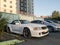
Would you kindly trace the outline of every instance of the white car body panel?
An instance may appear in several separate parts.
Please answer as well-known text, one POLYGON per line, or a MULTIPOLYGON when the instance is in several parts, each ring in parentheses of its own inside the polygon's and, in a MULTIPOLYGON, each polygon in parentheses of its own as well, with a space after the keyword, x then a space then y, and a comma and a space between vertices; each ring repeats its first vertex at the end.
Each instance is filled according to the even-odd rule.
POLYGON ((33 30, 34 27, 41 27, 39 28, 43 27, 48 27, 46 25, 38 24, 29 23, 27 24, 19 24, 21 23, 17 24, 13 25, 15 24, 7 24, 7 25, 10 29, 10 31, 15 33, 22 34, 23 34, 24 27, 30 28, 29 29, 31 33, 31 36, 34 37, 40 37, 45 36, 49 34, 48 29, 49 28, 46 28, 44 31, 43 29, 39 30, 33 30), (42 32, 48 32, 46 34, 42 34, 42 32), (38 34, 41 33, 41 35, 38 34))

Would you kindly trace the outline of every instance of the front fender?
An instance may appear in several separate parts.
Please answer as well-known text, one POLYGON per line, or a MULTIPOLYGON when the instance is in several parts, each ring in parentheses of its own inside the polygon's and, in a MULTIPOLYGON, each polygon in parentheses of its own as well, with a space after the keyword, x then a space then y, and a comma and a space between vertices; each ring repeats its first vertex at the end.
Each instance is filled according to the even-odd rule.
POLYGON ((11 32, 12 32, 12 28, 10 24, 7 24, 7 27, 9 27, 11 32))

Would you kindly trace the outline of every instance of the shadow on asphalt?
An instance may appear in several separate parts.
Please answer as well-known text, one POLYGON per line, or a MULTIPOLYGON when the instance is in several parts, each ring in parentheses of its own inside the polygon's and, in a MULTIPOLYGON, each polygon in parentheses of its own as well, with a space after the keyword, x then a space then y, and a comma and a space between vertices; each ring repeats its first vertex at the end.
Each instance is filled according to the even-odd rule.
POLYGON ((60 31, 55 31, 53 32, 48 32, 51 33, 60 33, 60 31))
POLYGON ((43 40, 48 38, 55 38, 56 35, 60 34, 60 32, 59 31, 56 31, 56 32, 50 32, 49 34, 43 37, 33 37, 31 39, 27 39, 27 40, 43 40), (55 34, 57 34, 55 35, 55 34))
POLYGON ((49 37, 54 34, 60 34, 60 32, 58 31, 54 31, 56 32, 49 32, 49 35, 42 37, 32 37, 29 39, 24 38, 23 35, 18 34, 14 33, 9 33, 15 35, 16 35, 18 39, 22 39, 26 41, 29 40, 41 40, 49 37))

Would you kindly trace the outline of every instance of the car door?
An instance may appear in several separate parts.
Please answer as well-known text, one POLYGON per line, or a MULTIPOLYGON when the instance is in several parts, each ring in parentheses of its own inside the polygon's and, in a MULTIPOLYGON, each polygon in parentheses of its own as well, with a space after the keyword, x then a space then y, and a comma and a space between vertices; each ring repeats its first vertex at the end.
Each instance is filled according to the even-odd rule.
POLYGON ((20 25, 18 20, 16 20, 11 23, 11 27, 13 32, 19 32, 19 29, 20 25))

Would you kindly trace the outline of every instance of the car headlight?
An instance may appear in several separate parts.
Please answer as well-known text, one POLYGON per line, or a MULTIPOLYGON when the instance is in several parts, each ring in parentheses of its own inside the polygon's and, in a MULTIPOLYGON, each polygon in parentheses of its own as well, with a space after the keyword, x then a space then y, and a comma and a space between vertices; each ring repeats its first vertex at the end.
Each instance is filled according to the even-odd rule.
POLYGON ((34 27, 33 30, 40 30, 42 28, 38 27, 34 27))

